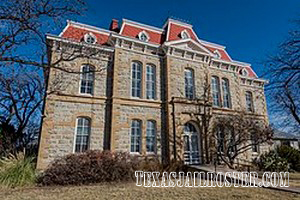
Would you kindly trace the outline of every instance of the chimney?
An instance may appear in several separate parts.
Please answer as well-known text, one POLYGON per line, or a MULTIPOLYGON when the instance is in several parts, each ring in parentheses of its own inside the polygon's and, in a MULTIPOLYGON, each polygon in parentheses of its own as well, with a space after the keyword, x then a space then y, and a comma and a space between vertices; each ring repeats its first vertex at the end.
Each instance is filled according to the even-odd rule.
POLYGON ((112 19, 112 22, 111 22, 109 30, 116 32, 119 32, 119 29, 118 20, 114 19, 112 19))

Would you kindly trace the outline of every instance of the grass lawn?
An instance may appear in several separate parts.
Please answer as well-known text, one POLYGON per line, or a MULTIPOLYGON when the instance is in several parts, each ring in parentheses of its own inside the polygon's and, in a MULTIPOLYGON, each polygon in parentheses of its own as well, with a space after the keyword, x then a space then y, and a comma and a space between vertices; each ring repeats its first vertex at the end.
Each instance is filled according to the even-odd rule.
POLYGON ((166 199, 170 199, 174 200, 181 199, 213 200, 221 199, 224 200, 232 200, 236 199, 243 200, 266 200, 268 199, 273 200, 280 199, 289 200, 300 199, 300 195, 290 193, 258 188, 204 188, 181 188, 177 187, 173 188, 147 188, 135 186, 135 183, 121 183, 117 184, 108 184, 87 186, 65 187, 38 187, 26 188, 8 189, 0 188, 0 200, 17 200, 21 199, 28 200, 44 200, 48 199, 55 200, 76 200, 82 199, 86 200, 97 199, 110 199, 108 200, 117 199, 160 199, 158 200, 166 199))

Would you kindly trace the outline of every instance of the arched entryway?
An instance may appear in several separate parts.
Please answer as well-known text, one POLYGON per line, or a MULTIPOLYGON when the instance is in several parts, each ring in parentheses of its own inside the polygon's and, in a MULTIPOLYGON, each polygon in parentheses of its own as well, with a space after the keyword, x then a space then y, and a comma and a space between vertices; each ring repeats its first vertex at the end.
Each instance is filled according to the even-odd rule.
POLYGON ((184 163, 187 164, 192 165, 190 164, 196 165, 201 163, 200 156, 200 138, 196 128, 191 122, 189 122, 184 125, 183 137, 184 141, 184 163))

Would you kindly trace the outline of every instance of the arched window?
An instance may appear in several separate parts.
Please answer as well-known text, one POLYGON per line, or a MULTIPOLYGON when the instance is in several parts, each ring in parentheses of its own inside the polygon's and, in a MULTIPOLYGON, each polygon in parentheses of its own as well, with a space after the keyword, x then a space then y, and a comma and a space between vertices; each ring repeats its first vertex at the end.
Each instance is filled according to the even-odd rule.
POLYGON ((153 65, 149 65, 149 63, 146 67, 146 98, 149 99, 155 99, 156 97, 156 67, 153 65))
POLYGON ((84 35, 84 41, 87 43, 91 44, 95 44, 97 41, 95 35, 92 34, 92 33, 88 33, 84 35))
POLYGON ((75 138, 75 152, 83 152, 89 149, 89 144, 91 128, 91 123, 89 118, 84 117, 81 117, 77 118, 77 124, 75 138))
POLYGON ((220 99, 220 91, 219 78, 215 76, 213 76, 211 80, 212 98, 213 96, 213 106, 217 106, 219 107, 221 102, 220 99))
POLYGON ((148 42, 150 37, 149 36, 145 31, 141 31, 138 36, 139 39, 144 42, 148 42))
POLYGON ((142 83, 142 64, 139 62, 133 62, 132 65, 132 80, 131 91, 132 97, 137 97, 141 98, 142 90, 141 91, 142 83))
POLYGON ((200 150, 199 143, 199 139, 197 131, 195 127, 192 123, 189 122, 184 125, 183 139, 184 145, 184 160, 185 164, 199 164, 200 162, 200 155, 199 148, 200 150))
POLYGON ((246 91, 245 95, 246 101, 246 111, 249 112, 254 112, 253 99, 252 93, 250 91, 246 91))
POLYGON ((133 152, 140 152, 141 150, 141 143, 142 127, 142 122, 143 121, 135 119, 137 120, 132 120, 131 125, 131 147, 130 151, 133 152))
POLYGON ((222 82, 223 98, 223 107, 227 108, 231 108, 231 101, 230 92, 229 83, 228 79, 224 78, 222 78, 222 82))
POLYGON ((94 77, 95 68, 92 66, 88 65, 84 65, 81 67, 80 84, 80 93, 85 94, 93 94, 94 82, 94 77))
POLYGON ((221 55, 219 51, 217 50, 215 50, 214 53, 216 58, 220 59, 221 57, 221 55))
POLYGON ((181 38, 184 39, 190 38, 190 37, 189 33, 185 30, 183 30, 180 34, 181 38))
POLYGON ((185 69, 185 97, 189 99, 193 99, 194 97, 194 77, 193 70, 191 69, 185 69))
POLYGON ((146 136, 146 148, 147 152, 155 153, 156 149, 156 122, 154 121, 149 121, 151 120, 147 121, 146 136))

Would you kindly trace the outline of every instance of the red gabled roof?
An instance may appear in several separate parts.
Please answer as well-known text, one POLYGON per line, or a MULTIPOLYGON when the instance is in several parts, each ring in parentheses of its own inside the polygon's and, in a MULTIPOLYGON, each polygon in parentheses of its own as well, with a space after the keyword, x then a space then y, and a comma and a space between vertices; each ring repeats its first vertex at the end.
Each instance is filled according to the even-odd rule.
POLYGON ((162 33, 154 32, 156 31, 151 31, 147 29, 143 29, 132 25, 126 24, 125 24, 121 33, 120 34, 124 36, 132 37, 133 38, 137 38, 139 33, 143 31, 145 31, 149 36, 150 37, 149 42, 157 44, 161 44, 163 42, 162 39, 162 33))
POLYGON ((187 27, 175 24, 171 22, 170 21, 169 27, 166 28, 168 28, 168 32, 169 34, 167 39, 165 40, 170 41, 182 39, 180 36, 181 32, 185 30, 189 33, 190 37, 194 40, 197 41, 197 38, 193 32, 192 29, 187 27))
POLYGON ((81 28, 75 27, 71 25, 69 25, 64 31, 61 36, 61 37, 71 39, 75 41, 80 42, 83 40, 85 34, 89 33, 93 33, 93 35, 95 35, 97 39, 97 43, 99 44, 103 44, 107 43, 109 36, 110 35, 105 34, 101 34, 101 33, 88 30, 81 28))
POLYGON ((251 67, 249 66, 248 66, 243 69, 246 69, 248 72, 248 76, 250 77, 257 78, 256 74, 255 73, 251 67))
POLYGON ((221 56, 221 58, 222 60, 231 61, 231 59, 228 55, 226 51, 224 49, 216 48, 210 46, 204 45, 207 49, 213 53, 217 50, 220 54, 221 56))

